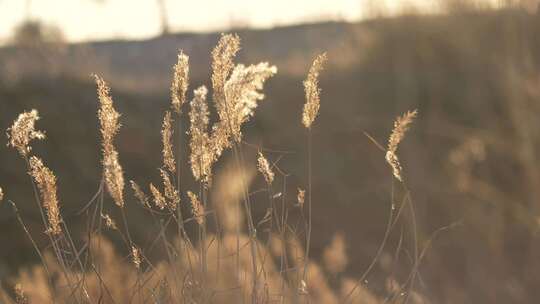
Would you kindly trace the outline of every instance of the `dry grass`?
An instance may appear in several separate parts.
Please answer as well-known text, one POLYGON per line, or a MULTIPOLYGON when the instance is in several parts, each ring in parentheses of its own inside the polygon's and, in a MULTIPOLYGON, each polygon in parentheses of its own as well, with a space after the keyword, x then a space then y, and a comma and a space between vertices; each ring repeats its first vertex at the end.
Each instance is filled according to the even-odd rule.
MULTIPOLYGON (((206 87, 202 86, 194 91, 189 117, 189 162, 194 180, 199 182, 199 189, 185 189, 180 182, 180 166, 175 157, 174 122, 181 120, 189 83, 188 57, 181 51, 177 58, 171 88, 171 108, 178 116, 174 120, 170 111, 165 112, 161 131, 163 165, 160 171, 162 187, 149 183, 154 208, 142 188, 131 179, 130 183, 135 198, 149 215, 147 224, 160 228, 150 246, 140 246, 131 238, 124 209, 130 207, 130 198, 124 194, 124 174, 114 142, 120 128, 120 114, 115 110, 109 88, 103 79, 95 77, 98 88, 103 174, 98 192, 87 207, 87 231, 80 235, 72 235, 63 220, 56 192, 56 177, 32 151, 30 144, 33 139, 44 139, 44 133, 34 129, 39 116, 35 110, 21 114, 8 131, 10 146, 16 149, 26 161, 36 189, 36 202, 43 214, 43 224, 50 241, 50 249, 35 248, 43 263, 21 271, 12 280, 8 291, 0 290, 0 298, 6 303, 316 303, 421 303, 423 299, 413 290, 420 261, 423 256, 415 236, 409 240, 413 246, 411 273, 400 284, 392 274, 388 279, 395 283, 387 290, 376 295, 365 286, 363 280, 372 266, 360 277, 354 278, 345 275, 348 263, 346 239, 338 233, 325 250, 321 265, 309 255, 311 228, 311 169, 309 173, 308 193, 298 187, 296 204, 285 201, 286 187, 278 188, 282 181, 285 186, 287 173, 279 167, 276 153, 260 147, 255 165, 265 181, 268 200, 267 212, 259 222, 253 216, 250 184, 255 177, 243 152, 242 127, 255 113, 258 103, 264 99, 263 88, 265 82, 277 72, 276 68, 265 62, 248 66, 233 63, 241 45, 237 35, 223 35, 212 53, 212 102, 218 115, 217 120, 210 126, 206 87), (233 159, 217 176, 220 185, 215 188, 212 181, 214 165, 229 148, 233 159), (102 210, 109 200, 104 194, 106 190, 122 216, 119 222, 102 210), (124 248, 119 250, 108 240, 102 227, 108 228, 108 232, 123 241, 124 248), (183 193, 188 196, 192 217, 182 215, 183 193), (164 253, 165 259, 151 259, 148 254, 157 250, 164 253), (300 225, 294 225, 288 215, 293 212, 299 213, 300 225), (190 233, 185 227, 193 222, 196 233, 190 233), (169 226, 177 230, 173 237, 166 232, 169 226), (81 240, 82 245, 76 246, 74 239, 81 240), (209 192, 214 199, 209 203, 209 192), (123 250, 128 256, 119 256, 123 250)), ((326 59, 324 54, 316 58, 304 84, 306 96, 302 122, 308 130, 309 164, 311 168, 311 130, 320 108, 319 74, 326 59)), ((390 139, 386 156, 396 178, 402 183, 401 166, 396 154, 398 145, 416 114, 416 110, 397 119, 390 139)), ((409 193, 405 191, 403 201, 396 213, 391 210, 387 232, 372 265, 378 261, 388 236, 408 205, 414 220, 414 211, 409 193)), ((17 211, 15 202, 11 202, 21 225, 34 244, 32 236, 17 211)), ((398 247, 395 258, 403 254, 398 247)), ((183 134, 178 132, 177 145, 183 134)), ((0 201, 4 195, 0 187, 0 201)))

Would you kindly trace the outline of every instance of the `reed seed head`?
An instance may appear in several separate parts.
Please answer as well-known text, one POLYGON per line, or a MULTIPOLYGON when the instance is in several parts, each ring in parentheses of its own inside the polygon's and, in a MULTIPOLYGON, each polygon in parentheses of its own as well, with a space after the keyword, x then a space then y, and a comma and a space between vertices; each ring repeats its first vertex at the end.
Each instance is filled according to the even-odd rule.
POLYGON ((209 117, 209 112, 206 98, 207 94, 207 90, 205 86, 202 86, 194 91, 194 97, 190 104, 191 109, 189 114, 190 122, 190 127, 189 132, 191 136, 190 143, 190 162, 191 168, 194 178, 198 181, 200 180, 206 183, 210 182, 212 174, 212 166, 216 159, 216 156, 212 148, 212 144, 208 133, 209 117))
POLYGON ((37 110, 33 109, 32 111, 20 113, 17 119, 16 119, 11 127, 7 129, 8 147, 12 147, 18 150, 18 151, 22 156, 26 156, 31 151, 30 142, 34 139, 43 140, 45 136, 44 132, 35 130, 35 122, 40 119, 39 115, 37 110))
POLYGON ((198 224, 201 226, 204 224, 205 220, 205 212, 204 207, 198 198, 197 195, 190 191, 187 192, 191 202, 192 210, 194 217, 198 224))
POLYGON ((114 138, 118 132, 120 127, 119 119, 120 115, 115 109, 113 105, 113 101, 110 95, 110 89, 105 81, 95 74, 94 76, 97 86, 97 90, 100 106, 98 112, 98 116, 100 123, 100 129, 102 136, 103 153, 108 153, 115 149, 113 144, 114 138))
POLYGON ((250 117, 254 115, 254 110, 257 106, 259 101, 266 97, 260 91, 263 87, 265 81, 277 73, 277 68, 265 62, 255 65, 245 66, 241 64, 237 65, 232 72, 230 78, 226 81, 224 89, 225 95, 224 103, 217 106, 219 118, 223 128, 228 131, 227 137, 232 139, 236 142, 240 142, 242 137, 241 128, 242 124, 248 121, 250 117))
POLYGON ((306 281, 302 279, 299 284, 298 289, 298 293, 301 295, 309 295, 308 288, 306 281))
POLYGON ((213 99, 217 106, 224 105, 225 101, 225 84, 230 74, 234 67, 234 58, 239 50, 240 48, 240 38, 235 34, 226 34, 222 35, 217 45, 212 52, 212 75, 211 77, 213 89, 213 99))
POLYGON ((182 105, 185 103, 186 97, 186 93, 188 88, 189 82, 189 57, 180 50, 177 58, 177 62, 173 68, 173 78, 171 86, 171 106, 174 111, 178 114, 180 114, 182 105))
POLYGON ((173 151, 172 137, 173 135, 173 120, 170 112, 166 111, 165 115, 163 120, 161 133, 162 137, 162 148, 163 146, 162 153, 164 166, 170 173, 175 172, 176 168, 176 164, 173 151))
POLYGON ((298 188, 297 201, 300 207, 302 208, 304 204, 305 200, 305 190, 298 188))
POLYGON ((61 234, 61 226, 60 228, 61 218, 57 194, 56 177, 52 171, 43 164, 42 160, 35 156, 32 156, 29 161, 30 171, 29 173, 36 183, 40 193, 42 203, 47 215, 49 227, 47 228, 46 232, 55 235, 61 234))
POLYGON ((110 89, 104 80, 98 76, 94 75, 97 86, 97 90, 100 106, 98 112, 98 116, 100 123, 100 129, 102 137, 102 154, 103 172, 107 188, 116 205, 120 207, 124 207, 124 200, 123 195, 124 183, 123 170, 119 162, 118 155, 114 145, 114 139, 119 130, 120 126, 119 120, 120 114, 113 108, 113 101, 110 95, 110 89))
POLYGON ((102 219, 106 222, 105 223, 106 227, 112 230, 118 230, 117 226, 114 220, 107 214, 101 214, 102 219))
POLYGON ((141 257, 140 250, 136 247, 132 245, 131 247, 132 255, 132 261, 136 268, 139 269, 140 269, 141 261, 141 257))
POLYGON ((321 91, 319 87, 319 74, 322 69, 324 64, 327 60, 326 52, 317 56, 314 61, 309 71, 306 79, 303 83, 305 92, 306 103, 304 105, 302 117, 302 122, 305 127, 309 129, 316 118, 319 112, 320 104, 320 93, 321 91))
POLYGON ((130 180, 130 183, 135 196, 140 203, 145 207, 150 208, 150 206, 149 201, 147 196, 142 190, 139 185, 132 180, 130 180))
POLYGON ((152 194, 154 203, 158 209, 163 210, 167 205, 166 199, 165 198, 161 192, 151 183, 149 187, 152 194))
POLYGON ((107 188, 109 193, 113 199, 116 205, 122 208, 124 207, 124 202, 123 191, 125 183, 124 182, 123 170, 119 162, 118 158, 118 154, 114 149, 110 153, 106 154, 103 162, 104 168, 104 175, 107 188))
POLYGON ((176 190, 171 181, 169 175, 165 170, 161 169, 160 168, 160 172, 162 177, 164 188, 164 193, 167 200, 167 205, 169 209, 175 211, 178 206, 180 202, 180 197, 177 190, 176 190))
POLYGON ((271 185, 274 179, 274 173, 271 168, 268 161, 261 152, 258 153, 257 166, 259 171, 263 176, 265 180, 268 185, 271 185))
POLYGON ((15 295, 17 304, 29 304, 28 299, 26 296, 25 291, 22 284, 18 283, 17 283, 14 288, 15 295))
POLYGON ((399 144, 403 139, 405 135, 411 124, 417 116, 417 110, 412 111, 405 112, 402 116, 398 116, 394 122, 394 126, 388 141, 388 145, 386 155, 385 157, 387 162, 391 167, 393 172, 394 177, 400 181, 403 181, 401 171, 402 173, 402 167, 396 152, 398 148, 399 144))
POLYGON ((212 126, 210 134, 208 130, 208 107, 206 101, 207 90, 204 86, 194 91, 195 97, 191 103, 190 119, 191 123, 190 133, 192 137, 190 144, 191 151, 190 162, 195 179, 205 182, 205 187, 211 182, 211 167, 219 158, 224 150, 232 145, 232 141, 241 142, 241 125, 251 118, 258 101, 263 99, 264 95, 259 92, 262 88, 265 81, 277 72, 277 68, 266 63, 248 66, 240 65, 235 66, 233 60, 240 47, 240 38, 236 35, 229 34, 222 37, 212 52, 212 72, 213 100, 220 120, 212 126))

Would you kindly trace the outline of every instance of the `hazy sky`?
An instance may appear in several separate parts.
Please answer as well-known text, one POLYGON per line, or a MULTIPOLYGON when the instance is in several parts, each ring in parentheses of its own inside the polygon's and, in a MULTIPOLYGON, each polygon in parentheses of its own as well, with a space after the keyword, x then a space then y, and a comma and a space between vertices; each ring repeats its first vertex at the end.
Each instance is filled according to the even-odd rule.
MULTIPOLYGON (((261 27, 265 27, 324 19, 335 19, 356 20, 362 17, 371 3, 384 4, 388 10, 392 10, 404 3, 413 3, 424 8, 431 8, 438 0, 165 0, 169 19, 172 30, 206 31, 227 28, 231 23, 261 27)), ((30 17, 61 27, 68 40, 76 41, 117 37, 142 38, 153 36, 160 32, 159 12, 156 0, 31 0, 30 17)), ((0 43, 7 41, 11 35, 13 28, 25 18, 25 0, 0 0, 0 43)))

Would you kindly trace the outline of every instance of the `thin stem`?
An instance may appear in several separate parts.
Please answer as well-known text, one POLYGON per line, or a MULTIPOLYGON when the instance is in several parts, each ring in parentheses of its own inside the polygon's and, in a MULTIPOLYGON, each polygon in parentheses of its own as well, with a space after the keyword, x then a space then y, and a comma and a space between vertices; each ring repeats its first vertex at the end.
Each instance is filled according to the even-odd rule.
MULTIPOLYGON (((65 261, 62 255, 63 250, 60 249, 59 245, 56 240, 51 233, 46 233, 50 241, 58 261, 62 269, 65 278, 70 288, 74 286, 71 282, 65 261)), ((47 229, 48 226, 47 221, 38 192, 38 190, 33 178, 30 176, 31 183, 33 191, 35 201, 38 207, 45 228, 47 229)), ((24 159, 26 163, 27 168, 27 172, 31 171, 30 161, 26 155, 24 155, 24 159)), ((78 303, 80 300, 73 296, 78 303)))
POLYGON ((46 263, 45 259, 42 254, 34 239, 32 237, 28 229, 24 223, 21 217, 18 209, 16 205, 12 200, 8 200, 12 206, 13 209, 15 213, 17 219, 19 223, 23 229, 25 233, 31 242, 34 249, 38 255, 41 261, 47 275, 47 279, 53 293, 53 299, 52 297, 53 302, 56 302, 55 299, 56 298, 54 294, 56 291, 52 284, 51 275, 48 267, 46 263))
POLYGON ((307 274, 307 267, 309 259, 310 248, 311 244, 312 220, 312 133, 311 128, 308 128, 308 144, 307 142, 308 148, 308 217, 306 243, 306 253, 304 259, 303 279, 306 284, 307 274))
POLYGON ((241 187, 243 190, 243 196, 244 206, 246 214, 248 224, 249 238, 250 249, 252 258, 253 278, 252 287, 252 303, 257 303, 257 252, 256 245, 254 240, 256 237, 256 230, 254 226, 249 198, 249 194, 247 188, 244 178, 244 170, 242 164, 244 163, 242 150, 238 146, 236 143, 233 146, 233 153, 235 157, 236 164, 241 173, 240 182, 241 180, 241 187))
MULTIPOLYGON (((386 229, 383 238, 375 255, 368 267, 364 272, 361 277, 357 280, 354 286, 344 299, 343 302, 347 303, 349 299, 353 294, 354 292, 365 279, 375 265, 379 258, 382 252, 385 247, 390 234, 395 223, 394 216, 395 205, 394 204, 394 180, 392 175, 391 188, 392 186, 391 195, 391 203, 388 220, 386 225, 386 229)), ((401 205, 400 212, 403 205, 401 205)), ((397 215, 399 216, 400 211, 397 215)))

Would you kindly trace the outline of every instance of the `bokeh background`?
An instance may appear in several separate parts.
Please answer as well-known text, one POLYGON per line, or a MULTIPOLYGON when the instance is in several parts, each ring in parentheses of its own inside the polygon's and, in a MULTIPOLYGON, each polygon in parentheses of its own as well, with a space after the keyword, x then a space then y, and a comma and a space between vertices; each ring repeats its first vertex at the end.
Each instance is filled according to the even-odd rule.
MULTIPOLYGON (((540 21, 537 1, 468 1, 462 0, 398 1, 342 0, 281 1, 71 0, 0 0, 0 130, 6 130, 21 111, 37 108, 42 116, 38 128, 47 132, 48 140, 33 146, 57 174, 63 215, 76 232, 81 222, 79 212, 98 189, 101 174, 99 140, 96 114, 98 103, 91 73, 101 74, 111 85, 116 106, 123 116, 118 148, 127 177, 145 184, 159 179, 161 113, 168 108, 171 71, 179 48, 190 56, 191 88, 210 83, 210 52, 223 32, 237 32, 242 39, 242 48, 237 61, 245 63, 268 61, 278 67, 278 75, 269 81, 265 89, 266 96, 253 120, 245 127, 246 153, 253 159, 258 146, 287 152, 268 155, 288 173, 288 187, 293 190, 306 184, 306 141, 300 118, 304 97, 302 82, 314 56, 325 50, 330 60, 321 76, 322 102, 320 117, 313 131, 314 212, 313 257, 319 260, 323 250, 337 233, 345 237, 349 262, 346 273, 354 278, 368 266, 383 236, 390 205, 391 177, 382 152, 365 136, 364 131, 383 144, 391 130, 393 118, 407 110, 418 108, 420 115, 399 151, 416 209, 420 244, 426 244, 440 227, 452 226, 435 237, 420 268, 419 290, 430 303, 536 303, 540 297, 540 21)), ((0 184, 8 196, 16 202, 40 245, 46 243, 32 198, 30 181, 16 152, 6 147, 7 138, 2 134, 0 148, 0 184)), ((0 281, 38 260, 8 204, 0 205, 0 281)), ((134 238, 143 242, 156 232, 148 227, 143 210, 129 208, 130 229, 134 238)), ((383 294, 389 269, 379 262, 368 278, 370 291, 383 294)), ((255 196, 255 218, 262 218, 266 209, 256 203, 267 198, 255 196)), ((186 187, 195 187, 188 166, 184 165, 186 187)), ((391 255, 399 234, 393 236, 382 260, 391 255)), ((263 179, 254 179, 252 189, 263 188, 263 179)), ((293 203, 296 191, 282 193, 293 203)), ((225 168, 228 155, 216 165, 225 168)))

